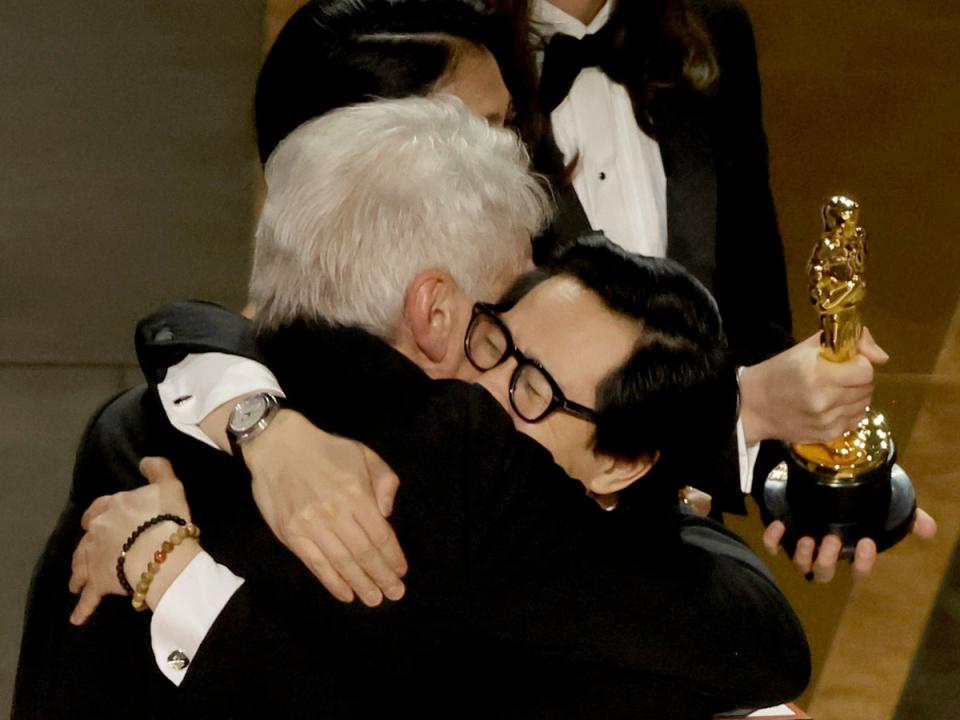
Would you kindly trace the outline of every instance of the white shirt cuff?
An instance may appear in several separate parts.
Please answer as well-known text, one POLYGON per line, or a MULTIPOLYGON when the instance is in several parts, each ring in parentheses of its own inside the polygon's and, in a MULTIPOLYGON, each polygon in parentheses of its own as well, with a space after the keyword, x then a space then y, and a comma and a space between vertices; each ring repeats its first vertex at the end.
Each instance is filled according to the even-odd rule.
POLYGON ((215 409, 229 400, 258 392, 269 392, 280 397, 285 397, 274 375, 263 365, 247 358, 221 353, 210 352, 199 354, 188 354, 184 360, 169 368, 163 381, 158 386, 158 393, 164 410, 171 424, 178 430, 213 447, 218 447, 199 427, 199 423, 215 409))
POLYGON ((207 552, 200 552, 186 567, 166 591, 158 603, 151 621, 151 643, 156 662, 161 672, 178 687, 181 683, 202 642, 212 627, 223 608, 244 581, 224 566, 217 564, 207 552))
MULTIPOLYGON (((740 483, 741 491, 745 494, 751 494, 754 472, 760 448, 760 442, 750 444, 746 442, 742 419, 738 417, 736 426, 740 483)), ((738 382, 744 368, 740 367, 737 371, 738 382)))
POLYGON ((760 443, 747 444, 745 438, 742 421, 738 419, 737 424, 737 440, 741 491, 745 494, 750 494, 752 489, 753 475, 759 453, 760 443))

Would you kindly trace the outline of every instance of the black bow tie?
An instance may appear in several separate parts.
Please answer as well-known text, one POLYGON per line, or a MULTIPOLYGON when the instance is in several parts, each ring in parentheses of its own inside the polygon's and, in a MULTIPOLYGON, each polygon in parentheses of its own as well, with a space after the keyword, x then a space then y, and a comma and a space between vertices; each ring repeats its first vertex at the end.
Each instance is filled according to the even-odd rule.
POLYGON ((613 43, 614 29, 609 23, 598 32, 579 39, 560 33, 554 34, 545 48, 540 83, 540 96, 542 112, 549 114, 564 100, 580 72, 586 68, 597 67, 613 79, 617 77, 616 68, 617 53, 613 43))

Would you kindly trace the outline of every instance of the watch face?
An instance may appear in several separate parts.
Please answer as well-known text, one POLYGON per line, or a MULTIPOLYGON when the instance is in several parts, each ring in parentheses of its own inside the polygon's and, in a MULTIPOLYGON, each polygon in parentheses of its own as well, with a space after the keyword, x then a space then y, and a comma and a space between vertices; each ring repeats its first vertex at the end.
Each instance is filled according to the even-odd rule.
POLYGON ((238 434, 244 434, 253 429, 266 413, 269 406, 267 397, 261 393, 244 399, 239 402, 231 414, 229 424, 230 430, 238 434))

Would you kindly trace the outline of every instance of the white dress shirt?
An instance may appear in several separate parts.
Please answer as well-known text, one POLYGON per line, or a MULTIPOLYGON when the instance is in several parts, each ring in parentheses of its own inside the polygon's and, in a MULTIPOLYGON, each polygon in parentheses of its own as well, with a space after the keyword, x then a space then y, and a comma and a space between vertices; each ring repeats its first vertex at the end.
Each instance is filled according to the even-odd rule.
MULTIPOLYGON (((551 114, 551 123, 557 145, 567 163, 580 154, 572 179, 573 186, 592 227, 603 232, 614 242, 629 251, 649 256, 665 257, 667 247, 666 179, 658 143, 643 132, 637 124, 629 95, 624 87, 613 82, 599 68, 586 68, 577 76, 568 95, 551 114)), ((532 19, 536 30, 546 39, 558 32, 578 38, 598 32, 609 18, 613 3, 609 0, 588 26, 548 2, 542 0, 533 4, 532 19)))
POLYGON ((216 563, 207 552, 200 552, 171 584, 158 603, 151 621, 151 643, 158 668, 170 681, 179 686, 204 639, 225 605, 244 581, 224 566, 216 563))

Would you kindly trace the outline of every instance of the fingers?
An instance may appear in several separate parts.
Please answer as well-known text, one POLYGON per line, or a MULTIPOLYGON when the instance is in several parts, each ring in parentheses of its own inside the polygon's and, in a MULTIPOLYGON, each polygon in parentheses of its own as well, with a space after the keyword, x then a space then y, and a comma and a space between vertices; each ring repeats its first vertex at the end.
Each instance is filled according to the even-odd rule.
POLYGON ((109 506, 112 496, 101 496, 92 503, 84 513, 81 519, 81 526, 85 531, 89 530, 90 522, 96 517, 106 511, 109 506))
POLYGON ((312 528, 312 534, 318 548, 333 568, 365 605, 373 608, 383 601, 383 594, 355 559, 350 550, 344 545, 339 536, 344 534, 354 546, 362 548, 361 553, 368 563, 372 561, 368 551, 356 537, 352 536, 349 530, 340 525, 335 533, 332 529, 318 526, 312 528))
POLYGON ((793 564, 800 573, 805 575, 811 571, 816 544, 813 538, 809 537, 803 537, 797 543, 793 558, 793 564))
POLYGON ((139 464, 139 469, 141 473, 150 483, 154 484, 166 482, 179 482, 170 463, 166 458, 160 457, 144 457, 139 464))
POLYGON ((93 613, 100 602, 102 594, 95 590, 91 584, 84 585, 84 587, 79 600, 69 619, 70 622, 75 625, 80 625, 86 622, 93 613))
POLYGON ((71 593, 75 594, 79 593, 87 581, 86 552, 86 544, 88 536, 84 534, 73 554, 71 562, 71 576, 68 582, 68 588, 71 593))
POLYGON ((686 486, 680 492, 680 500, 694 511, 698 515, 702 517, 708 516, 712 507, 712 497, 711 495, 691 486, 686 486))
POLYGON ((798 441, 806 443, 825 443, 833 441, 849 430, 855 429, 865 416, 865 405, 860 405, 859 409, 855 408, 850 409, 844 408, 833 411, 811 422, 808 428, 798 441))
POLYGON ((857 544, 854 556, 853 567, 855 575, 862 577, 868 576, 872 573, 877 557, 877 550, 875 542, 869 538, 863 538, 857 544))
POLYGON ((880 365, 884 364, 889 360, 889 356, 876 342, 868 328, 864 327, 861 338, 858 343, 858 349, 871 363, 880 365))
POLYGON ((353 601, 354 594, 350 587, 335 569, 323 554, 311 540, 301 536, 286 545, 311 571, 331 594, 340 601, 348 603, 353 601))
POLYGON ((872 386, 874 375, 874 370, 870 360, 865 355, 858 355, 853 358, 844 362, 832 362, 825 359, 819 358, 818 374, 822 382, 826 382, 839 387, 863 387, 872 386))
POLYGON ((372 606, 379 604, 382 600, 381 595, 393 600, 399 600, 404 594, 404 587, 400 578, 401 572, 405 572, 405 562, 392 529, 375 509, 371 508, 364 521, 377 527, 373 532, 376 542, 367 534, 360 518, 348 519, 333 528, 346 550, 350 554, 352 563, 357 568, 350 568, 345 575, 344 570, 338 569, 348 582, 355 575, 359 577, 362 584, 368 578, 372 583, 374 588, 351 585, 365 603, 372 606), (382 549, 392 545, 394 549, 387 551, 394 562, 389 562, 382 549))
POLYGON ((779 551, 780 545, 786 529, 784 523, 780 521, 773 521, 765 530, 762 537, 764 547, 771 556, 775 556, 779 551))
POLYGON ((842 548, 842 542, 838 536, 834 535, 827 535, 821 542, 818 550, 816 554, 816 558, 812 565, 812 571, 814 575, 814 580, 821 583, 829 583, 833 578, 836 571, 836 567, 842 548))
MULTIPOLYGON (((355 509, 353 516, 358 528, 364 535, 372 550, 390 570, 392 578, 391 584, 396 584, 402 576, 406 574, 408 568, 406 559, 392 527, 373 505, 363 505, 355 509)), ((363 539, 358 538, 358 545, 348 547, 359 560, 359 551, 364 550, 363 539)), ((389 586, 377 580, 378 584, 385 592, 389 586)), ((372 568, 364 568, 372 575, 372 568)))
POLYGON ((373 476, 372 488, 377 505, 380 512, 383 517, 388 517, 392 514, 394 502, 399 486, 399 478, 391 471, 383 473, 379 473, 373 476))
POLYGON ((917 507, 916 515, 912 531, 916 536, 926 540, 933 539, 936 535, 938 528, 935 519, 922 509, 917 507))

